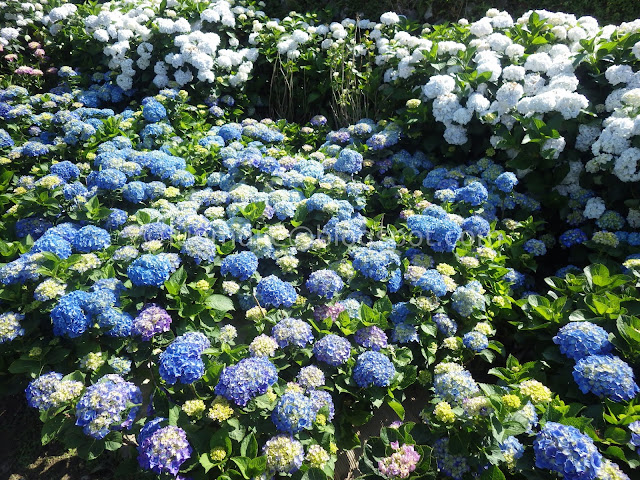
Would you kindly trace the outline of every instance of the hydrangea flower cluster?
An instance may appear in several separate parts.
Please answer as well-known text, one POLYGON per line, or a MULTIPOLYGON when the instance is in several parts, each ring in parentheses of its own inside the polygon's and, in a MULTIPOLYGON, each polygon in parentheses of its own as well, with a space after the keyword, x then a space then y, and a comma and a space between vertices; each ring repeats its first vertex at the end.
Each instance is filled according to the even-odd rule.
POLYGON ((273 411, 271 418, 277 429, 282 432, 287 432, 291 434, 297 433, 303 430, 311 427, 315 418, 315 413, 311 401, 304 394, 293 391, 283 393, 273 411))
POLYGON ((601 327, 590 322, 572 322, 566 325, 559 330, 557 335, 553 337, 553 342, 559 346, 561 353, 577 361, 589 355, 603 355, 611 352, 613 347, 608 338, 608 332, 601 327))
POLYGON ((160 365, 158 370, 162 379, 169 384, 172 385, 178 381, 184 384, 190 384, 201 378, 204 374, 204 363, 201 356, 205 349, 211 347, 211 343, 205 335, 199 332, 189 332, 176 338, 160 355, 160 365))
POLYGON ((351 357, 351 345, 348 339, 334 334, 329 334, 314 343, 313 352, 317 360, 332 366, 338 366, 343 364, 351 357))
POLYGON ((239 406, 243 407, 247 405, 250 400, 259 395, 266 393, 268 388, 276 382, 278 377, 275 366, 265 357, 251 357, 241 360, 236 364, 225 368, 220 377, 219 381, 214 390, 217 395, 220 395, 239 406))
POLYGON ((169 473, 174 476, 178 475, 181 465, 192 456, 193 450, 188 441, 184 430, 176 426, 169 425, 161 428, 161 423, 166 419, 162 418, 157 418, 148 422, 142 429, 138 437, 138 461, 141 467, 146 470, 150 470, 157 474, 169 473))
POLYGON ((76 425, 81 426, 85 434, 96 439, 102 439, 112 430, 118 430, 131 427, 142 402, 142 396, 139 388, 116 374, 107 374, 96 383, 88 387, 76 405, 76 425))
POLYGON ((262 450, 267 459, 267 466, 269 470, 273 472, 292 473, 298 470, 302 465, 304 457, 304 450, 302 444, 297 440, 287 435, 277 435, 266 442, 262 450))
POLYGON ((634 374, 632 368, 625 362, 618 357, 611 355, 590 355, 579 360, 574 367, 573 372, 573 377, 581 391, 584 393, 590 392, 600 396, 604 396, 616 402, 628 401, 634 398, 640 391, 639 387, 634 380, 634 374))
POLYGON ((72 380, 64 380, 62 374, 55 372, 51 372, 40 376, 30 382, 25 392, 28 405, 43 411, 59 407, 73 400, 78 397, 84 388, 84 383, 72 380))
POLYGON ((6 312, 0 315, 0 344, 14 340, 16 338, 25 334, 25 330, 21 325, 21 321, 24 320, 24 315, 12 312, 6 312))
POLYGON ((378 471, 387 478, 398 479, 408 478, 415 469, 421 457, 419 453, 415 451, 414 445, 403 444, 401 447, 398 442, 392 442, 391 447, 394 451, 391 456, 385 457, 378 462, 378 471))
POLYGON ((533 444, 536 467, 545 469, 560 473, 566 478, 572 480, 591 480, 596 478, 597 473, 602 464, 603 459, 590 437, 580 432, 577 428, 552 422, 547 422, 538 435, 533 444))
POLYGON ((133 320, 132 331, 132 335, 140 335, 144 341, 149 341, 156 334, 169 331, 172 319, 168 312, 156 304, 150 304, 145 306, 133 320))
POLYGON ((384 355, 379 352, 373 351, 366 351, 359 355, 352 373, 354 380, 358 386, 365 388, 370 386, 385 387, 390 385, 391 381, 396 374, 396 370, 391 361, 384 355))

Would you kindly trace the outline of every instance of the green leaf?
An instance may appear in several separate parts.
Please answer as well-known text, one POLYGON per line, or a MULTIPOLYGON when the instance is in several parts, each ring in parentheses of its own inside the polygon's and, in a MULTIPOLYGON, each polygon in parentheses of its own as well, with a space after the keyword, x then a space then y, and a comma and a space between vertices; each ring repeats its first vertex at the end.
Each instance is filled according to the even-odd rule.
POLYGON ((258 450, 258 444, 254 434, 252 433, 245 437, 242 442, 240 448, 240 452, 243 457, 255 458, 257 454, 258 450))
POLYGON ((251 459, 247 457, 233 457, 231 460, 237 465, 240 471, 240 472, 245 479, 250 479, 249 475, 248 470, 251 459))
POLYGON ((395 400, 389 400, 387 403, 394 411, 398 416, 400 420, 404 420, 405 414, 405 410, 402 404, 399 402, 395 400))
POLYGON ((630 441, 631 437, 630 433, 621 428, 617 427, 610 427, 605 430, 604 435, 604 439, 609 442, 624 445, 630 441))
POLYGON ((168 419, 169 425, 175 426, 177 425, 181 410, 181 406, 175 405, 169 411, 169 415, 168 419))
POLYGON ((301 480, 325 480, 327 479, 327 475, 320 469, 316 468, 311 468, 305 472, 302 477, 301 480))
POLYGON ((205 304, 210 308, 219 311, 225 312, 234 310, 234 305, 232 299, 226 296, 219 294, 215 294, 210 296, 205 300, 205 304))
POLYGON ((202 466, 204 468, 205 472, 206 473, 214 467, 215 465, 210 459, 208 453, 202 453, 199 458, 199 462, 202 466))
POLYGON ((63 415, 58 415, 54 417, 47 420, 43 425, 41 433, 41 439, 42 445, 46 445, 56 438, 64 426, 65 418, 63 415))
POLYGON ((179 294, 182 287, 185 283, 187 278, 187 273, 182 266, 177 269, 165 283, 165 287, 168 293, 175 296, 179 294))
POLYGON ((250 460, 247 472, 252 478, 258 476, 266 470, 267 464, 267 460, 266 456, 259 456, 261 457, 254 458, 250 460))

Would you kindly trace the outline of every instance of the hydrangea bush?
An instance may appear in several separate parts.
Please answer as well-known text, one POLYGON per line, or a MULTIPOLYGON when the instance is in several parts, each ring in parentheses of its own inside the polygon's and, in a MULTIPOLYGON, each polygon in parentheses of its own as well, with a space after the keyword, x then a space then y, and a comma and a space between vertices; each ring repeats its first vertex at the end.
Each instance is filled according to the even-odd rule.
POLYGON ((119 474, 199 479, 340 478, 338 455, 362 445, 358 473, 363 478, 532 478, 631 479, 640 463, 637 368, 640 357, 636 201, 634 197, 640 22, 600 27, 593 18, 538 11, 516 19, 493 8, 479 21, 421 27, 389 11, 377 21, 347 19, 326 25, 315 13, 273 19, 252 2, 136 2, 21 4, 21 12, 2 12, 9 25, 0 30, 0 44, 6 51, 0 94, 0 256, 0 368, 3 392, 22 392, 43 421, 43 444, 56 439, 90 460, 109 450, 120 456, 119 474), (389 413, 378 436, 358 437, 381 411, 389 413), (21 78, 16 61, 59 68, 21 78), (268 118, 265 106, 290 118, 268 118), (56 63, 66 53, 74 68, 56 63), (20 46, 35 37, 42 46, 20 46))

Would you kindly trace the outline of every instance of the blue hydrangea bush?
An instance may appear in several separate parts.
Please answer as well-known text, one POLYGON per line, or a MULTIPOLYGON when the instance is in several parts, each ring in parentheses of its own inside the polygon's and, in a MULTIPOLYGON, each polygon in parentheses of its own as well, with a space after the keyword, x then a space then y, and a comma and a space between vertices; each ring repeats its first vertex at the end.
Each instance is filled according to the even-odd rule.
POLYGON ((561 478, 582 480, 634 478, 640 465, 639 335, 640 217, 634 186, 637 182, 640 22, 600 27, 594 18, 538 11, 516 19, 493 8, 480 20, 449 25, 419 25, 388 11, 377 21, 359 19, 328 23, 309 13, 273 19, 254 2, 134 2, 102 4, 56 2, 2 12, 0 82, 0 380, 3 393, 22 395, 43 421, 42 442, 59 441, 90 461, 103 454, 117 457, 119 478, 321 479, 346 477, 337 460, 351 449, 361 456, 355 475, 361 478, 561 478), (383 415, 385 425, 373 436, 359 437, 383 415), (266 71, 275 85, 264 89, 266 71))

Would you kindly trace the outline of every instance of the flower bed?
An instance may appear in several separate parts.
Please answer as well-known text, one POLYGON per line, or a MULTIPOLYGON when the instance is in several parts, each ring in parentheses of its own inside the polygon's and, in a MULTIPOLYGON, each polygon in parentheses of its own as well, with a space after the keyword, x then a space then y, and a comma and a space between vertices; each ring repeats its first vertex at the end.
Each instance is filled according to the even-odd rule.
POLYGON ((27 403, 41 412, 43 444, 57 439, 90 460, 108 451, 122 459, 119 474, 191 478, 334 478, 337 455, 363 445, 355 432, 385 403, 399 418, 364 443, 358 469, 363 478, 506 478, 631 478, 640 462, 640 414, 634 369, 638 366, 638 203, 634 195, 637 160, 640 21, 602 28, 591 18, 537 11, 516 19, 493 9, 481 21, 444 26, 418 26, 389 11, 378 22, 349 20, 325 25, 313 13, 272 20, 254 4, 163 1, 21 7, 2 31, 4 86, 0 91, 0 199, 3 206, 0 278, 0 371, 5 392, 25 390, 27 403), (260 118, 266 106, 290 118, 260 118), (403 422, 417 402, 421 422, 403 422), (54 67, 62 54, 72 55, 73 66, 54 67))

